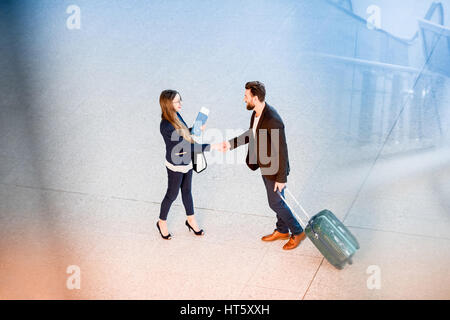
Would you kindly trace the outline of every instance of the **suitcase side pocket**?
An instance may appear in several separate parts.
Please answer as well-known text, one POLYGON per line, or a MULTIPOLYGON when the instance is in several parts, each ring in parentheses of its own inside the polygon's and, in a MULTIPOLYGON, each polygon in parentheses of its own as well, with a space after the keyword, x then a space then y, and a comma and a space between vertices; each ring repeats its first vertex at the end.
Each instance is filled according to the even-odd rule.
POLYGON ((352 243, 337 229, 335 224, 330 221, 326 216, 321 215, 313 217, 308 225, 311 235, 315 239, 311 239, 328 261, 338 269, 342 269, 346 263, 351 261, 351 258, 354 254, 356 250, 352 243))

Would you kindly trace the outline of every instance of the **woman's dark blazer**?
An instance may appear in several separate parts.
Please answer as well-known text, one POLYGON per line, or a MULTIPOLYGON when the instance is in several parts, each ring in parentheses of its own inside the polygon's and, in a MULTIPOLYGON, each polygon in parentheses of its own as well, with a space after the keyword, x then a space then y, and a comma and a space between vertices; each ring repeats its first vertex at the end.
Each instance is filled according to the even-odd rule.
MULTIPOLYGON (((166 159, 170 164, 175 165, 189 165, 192 160, 192 154, 195 152, 199 152, 210 151, 210 144, 201 144, 195 143, 193 144, 186 140, 176 131, 174 127, 168 120, 162 119, 160 125, 160 131, 165 143, 166 149, 166 159)), ((183 119, 179 113, 176 114, 182 122, 188 127, 183 119)), ((189 129, 191 132, 192 128, 189 129)))

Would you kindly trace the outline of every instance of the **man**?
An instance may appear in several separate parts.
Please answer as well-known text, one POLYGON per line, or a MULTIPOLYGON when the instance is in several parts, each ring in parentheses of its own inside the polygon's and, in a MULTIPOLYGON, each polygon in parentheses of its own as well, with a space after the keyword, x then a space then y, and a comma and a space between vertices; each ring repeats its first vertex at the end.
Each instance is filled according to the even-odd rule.
POLYGON ((247 105, 247 109, 253 112, 250 123, 250 129, 240 136, 225 142, 222 144, 223 151, 232 150, 242 145, 249 144, 249 148, 246 160, 248 167, 254 171, 260 168, 267 193, 269 205, 272 210, 276 212, 277 218, 276 228, 272 234, 262 237, 262 241, 289 240, 283 247, 284 250, 290 250, 296 248, 306 236, 302 228, 278 193, 279 191, 284 197, 284 190, 290 170, 288 158, 288 154, 283 121, 275 109, 265 102, 266 91, 263 83, 256 81, 247 83, 245 87, 245 92, 244 101, 247 105))

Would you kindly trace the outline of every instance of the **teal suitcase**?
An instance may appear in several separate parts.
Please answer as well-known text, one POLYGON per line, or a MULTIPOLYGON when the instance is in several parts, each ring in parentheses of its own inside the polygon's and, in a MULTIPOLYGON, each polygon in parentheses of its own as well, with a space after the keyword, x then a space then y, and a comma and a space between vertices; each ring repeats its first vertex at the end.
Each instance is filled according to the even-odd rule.
MULTIPOLYGON (((305 228, 305 232, 308 237, 327 260, 328 262, 341 271, 347 263, 352 265, 352 258, 356 252, 360 247, 356 238, 332 212, 328 210, 321 211, 310 219, 307 213, 287 188, 284 188, 308 218, 309 220, 305 228)), ((304 223, 282 195, 279 193, 280 196, 290 209, 302 225, 304 227, 304 223)))

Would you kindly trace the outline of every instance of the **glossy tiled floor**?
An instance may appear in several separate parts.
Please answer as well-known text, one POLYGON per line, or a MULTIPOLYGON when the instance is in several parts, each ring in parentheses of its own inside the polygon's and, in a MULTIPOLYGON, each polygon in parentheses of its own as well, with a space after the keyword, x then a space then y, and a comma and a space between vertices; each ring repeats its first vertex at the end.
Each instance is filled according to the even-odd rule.
MULTIPOLYGON (((153 1, 77 1, 82 13, 82 29, 69 31, 65 25, 67 3, 41 1, 15 8, 16 26, 2 38, 0 88, 0 297, 4 299, 24 298, 111 299, 450 299, 450 161, 449 136, 450 74, 432 66, 404 63, 409 69, 344 62, 329 56, 342 54, 338 43, 348 41, 346 31, 362 27, 326 1, 312 5, 306 1, 215 2, 153 1), (219 142, 247 128, 250 116, 242 102, 244 82, 256 79, 266 82, 269 103, 276 107, 285 121, 291 167, 288 186, 312 214, 328 207, 341 218, 362 244, 352 264, 340 272, 327 263, 309 240, 291 252, 282 251, 283 242, 263 243, 259 238, 275 229, 275 218, 269 207, 259 172, 252 172, 244 165, 245 149, 226 155, 208 154, 208 171, 194 176, 193 193, 197 217, 207 235, 196 239, 184 225, 184 210, 179 198, 171 209, 168 224, 174 240, 162 241, 155 226, 167 184, 164 163, 164 146, 159 131, 160 111, 157 98, 162 89, 177 88, 185 101, 182 114, 190 124, 202 105, 212 109, 204 141, 219 142), (68 290, 66 268, 75 265, 81 269, 81 290, 68 290), (325 20, 341 32, 309 37, 325 20), (380 288, 370 289, 372 267, 379 269, 380 288)), ((419 39, 417 43, 397 50, 411 55, 422 51, 419 39)), ((358 59, 371 60, 372 48, 361 48, 358 59)), ((441 37, 436 41, 434 55, 443 55, 441 37)), ((381 61, 398 66, 398 57, 381 61)))

